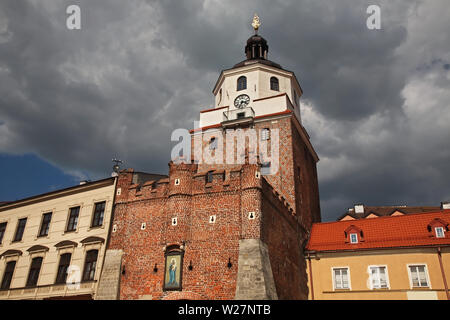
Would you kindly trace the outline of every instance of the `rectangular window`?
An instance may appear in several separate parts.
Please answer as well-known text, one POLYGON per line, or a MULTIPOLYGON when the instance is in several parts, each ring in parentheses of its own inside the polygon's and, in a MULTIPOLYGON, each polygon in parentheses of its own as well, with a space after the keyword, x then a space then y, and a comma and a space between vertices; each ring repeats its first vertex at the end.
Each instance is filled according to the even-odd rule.
POLYGON ((354 244, 358 243, 358 238, 357 234, 353 233, 351 234, 350 235, 350 241, 353 245, 354 244))
POLYGON ((265 128, 261 130, 261 140, 264 141, 271 139, 270 138, 270 130, 267 128, 265 128))
POLYGON ((67 232, 75 231, 77 229, 77 225, 79 216, 80 207, 75 207, 70 209, 69 218, 67 226, 66 231, 67 232))
POLYGON ((445 236, 443 227, 436 227, 435 229, 436 237, 439 238, 444 238, 445 236))
POLYGON ((67 253, 61 255, 58 268, 57 275, 55 283, 58 284, 62 284, 66 283, 67 275, 67 271, 70 264, 71 258, 71 253, 67 253))
POLYGON ((412 284, 413 287, 429 287, 428 281, 426 273, 426 266, 424 265, 416 265, 414 266, 409 266, 412 284))
POLYGON ((263 162, 261 165, 261 174, 264 175, 270 175, 271 173, 271 162, 263 162))
POLYGON ((86 257, 84 270, 83 275, 83 281, 90 281, 94 280, 96 265, 98 254, 98 250, 91 250, 86 253, 86 257))
POLYGON ((209 145, 209 150, 213 150, 217 149, 217 145, 218 143, 217 138, 213 137, 214 138, 211 138, 209 145))
POLYGON ((92 227, 97 227, 102 226, 103 222, 105 207, 106 202, 101 202, 95 204, 94 214, 92 222, 92 227))
POLYGON ((10 288, 10 286, 12 279, 14 271, 16 265, 16 261, 11 261, 6 264, 6 266, 5 271, 3 277, 1 285, 1 289, 4 290, 6 290, 10 288))
POLYGON ((335 268, 334 270, 333 268, 334 282, 334 288, 337 289, 349 289, 349 281, 348 268, 335 268))
POLYGON ((207 171, 206 179, 206 183, 212 183, 213 181, 213 171, 209 171, 208 173, 207 171))
POLYGON ((22 218, 24 219, 19 219, 17 226, 17 227, 13 242, 21 241, 23 236, 23 235, 27 220, 27 218, 22 218))
POLYGON ((237 119, 240 119, 245 118, 245 112, 240 112, 242 113, 237 113, 237 119))
POLYGON ((0 223, 0 244, 2 243, 6 228, 7 224, 6 222, 4 223, 0 223))
POLYGON ((387 276, 386 267, 382 266, 372 266, 374 267, 370 267, 370 279, 372 286, 373 289, 386 288, 388 288, 388 281, 387 276))
POLYGON ((48 235, 50 224, 52 216, 52 213, 47 213, 43 215, 41 226, 39 234, 39 237, 46 236, 48 235))
POLYGON ((26 284, 27 287, 33 287, 37 285, 40 271, 42 264, 43 257, 38 257, 33 259, 31 265, 29 273, 26 284))

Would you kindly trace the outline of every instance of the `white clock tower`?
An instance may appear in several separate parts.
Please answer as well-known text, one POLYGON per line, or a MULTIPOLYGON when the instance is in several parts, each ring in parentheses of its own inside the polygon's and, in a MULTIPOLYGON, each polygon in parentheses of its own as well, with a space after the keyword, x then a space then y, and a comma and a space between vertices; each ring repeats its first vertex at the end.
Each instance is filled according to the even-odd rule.
MULTIPOLYGON (((258 34, 259 19, 256 15, 252 24, 256 32, 247 41, 245 48, 246 59, 238 63, 231 68, 222 71, 213 90, 215 100, 214 108, 200 112, 199 128, 192 130, 193 141, 201 141, 196 145, 202 145, 203 149, 216 150, 217 145, 215 137, 221 137, 225 142, 225 135, 232 129, 241 129, 246 132, 249 128, 256 131, 258 140, 278 144, 279 161, 273 165, 277 170, 271 170, 269 175, 262 172, 267 182, 282 196, 294 211, 296 215, 306 226, 310 226, 312 222, 320 222, 320 206, 316 163, 319 159, 311 143, 310 138, 306 130, 302 125, 299 100, 303 93, 302 89, 294 73, 283 68, 278 64, 268 59, 268 52, 269 48, 266 40, 258 34), (272 139, 271 131, 279 133, 272 139)), ((230 171, 237 169, 232 165, 222 162, 224 164, 201 164, 198 168, 199 172, 230 171)), ((260 160, 264 168, 272 168, 271 160, 260 160)), ((254 150, 250 147, 248 151, 254 150)))
POLYGON ((214 109, 202 111, 200 115, 200 127, 206 127, 216 125, 225 122, 245 118, 253 118, 281 112, 291 110, 300 122, 300 105, 299 100, 303 92, 294 73, 286 70, 276 63, 268 60, 268 45, 266 40, 257 33, 259 22, 255 23, 255 18, 253 25, 256 33, 248 39, 245 49, 246 59, 233 67, 222 72, 213 90, 215 98, 214 109))

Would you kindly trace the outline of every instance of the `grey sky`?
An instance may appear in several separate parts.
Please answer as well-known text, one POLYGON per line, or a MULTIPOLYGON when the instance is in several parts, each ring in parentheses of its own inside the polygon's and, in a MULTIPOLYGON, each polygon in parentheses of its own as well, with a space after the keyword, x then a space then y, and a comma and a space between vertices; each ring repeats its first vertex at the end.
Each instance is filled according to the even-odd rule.
POLYGON ((450 32, 450 7, 447 0, 418 1, 298 0, 229 1, 195 0, 178 1, 108 0, 63 1, 53 0, 7 0, 0 3, 0 152, 15 153, 33 152, 69 173, 81 176, 87 171, 92 178, 109 175, 112 156, 118 156, 126 162, 126 166, 145 171, 166 173, 171 150, 170 133, 177 128, 191 128, 200 111, 213 105, 212 88, 221 71, 244 59, 244 43, 251 34, 251 19, 256 11, 263 21, 260 33, 268 40, 270 59, 295 72, 305 92, 302 101, 303 122, 320 157, 318 171, 323 220, 334 219, 355 203, 374 205, 438 205, 440 201, 450 200, 450 32), (66 29, 66 6, 77 3, 81 8, 83 30, 73 31, 66 29), (372 31, 366 28, 366 8, 370 3, 381 6, 382 30, 372 31))

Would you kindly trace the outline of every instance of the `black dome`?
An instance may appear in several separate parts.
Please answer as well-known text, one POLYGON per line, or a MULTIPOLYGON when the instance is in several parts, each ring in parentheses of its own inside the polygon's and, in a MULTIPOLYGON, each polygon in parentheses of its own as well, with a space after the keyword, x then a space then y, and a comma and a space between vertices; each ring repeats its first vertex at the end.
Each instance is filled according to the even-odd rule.
POLYGON ((234 67, 239 67, 255 63, 260 63, 281 69, 283 68, 278 64, 271 61, 267 59, 268 55, 268 51, 269 47, 265 39, 259 35, 255 34, 250 37, 247 41, 245 48, 245 52, 247 59, 235 65, 234 67))

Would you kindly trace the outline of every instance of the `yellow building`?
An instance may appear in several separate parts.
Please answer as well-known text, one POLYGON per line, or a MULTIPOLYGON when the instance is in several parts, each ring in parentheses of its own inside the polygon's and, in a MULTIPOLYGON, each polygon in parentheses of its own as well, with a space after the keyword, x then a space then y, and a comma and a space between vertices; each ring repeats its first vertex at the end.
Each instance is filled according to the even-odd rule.
POLYGON ((94 299, 104 257, 109 231, 115 191, 116 177, 102 180, 82 183, 76 186, 9 203, 0 204, 0 299, 94 299))
POLYGON ((306 249, 309 295, 310 300, 428 300, 450 300, 448 289, 450 273, 450 235, 449 230, 450 210, 441 210, 428 213, 412 214, 314 224, 306 249))

